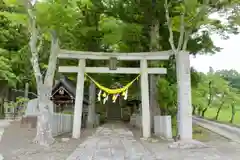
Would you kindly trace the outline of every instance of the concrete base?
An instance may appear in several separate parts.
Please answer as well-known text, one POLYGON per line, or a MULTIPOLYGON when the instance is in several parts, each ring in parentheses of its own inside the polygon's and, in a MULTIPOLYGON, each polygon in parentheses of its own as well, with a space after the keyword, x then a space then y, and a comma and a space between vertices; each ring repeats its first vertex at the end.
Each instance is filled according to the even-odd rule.
POLYGON ((172 131, 171 116, 154 116, 154 134, 161 137, 168 139, 172 139, 172 131))
POLYGON ((168 147, 172 149, 198 149, 205 148, 209 148, 208 146, 201 142, 194 140, 181 140, 177 142, 173 142, 171 145, 170 143, 168 147))

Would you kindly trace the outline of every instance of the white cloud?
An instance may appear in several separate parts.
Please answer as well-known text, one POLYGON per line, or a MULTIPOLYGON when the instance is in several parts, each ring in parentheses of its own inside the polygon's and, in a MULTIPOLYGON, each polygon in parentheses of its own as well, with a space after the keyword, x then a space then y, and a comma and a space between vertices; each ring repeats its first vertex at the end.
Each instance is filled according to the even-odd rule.
POLYGON ((211 56, 209 55, 197 55, 196 58, 192 57, 191 58, 191 65, 199 71, 203 72, 207 72, 210 66, 214 68, 214 70, 225 69, 234 69, 240 72, 240 35, 233 35, 229 37, 231 38, 227 40, 223 40, 219 37, 215 35, 213 36, 212 36, 214 43, 218 46, 222 48, 221 52, 217 53, 216 54, 211 56))
MULTIPOLYGON (((219 47, 223 48, 220 52, 213 55, 197 55, 196 58, 192 57, 191 58, 191 65, 196 69, 199 71, 203 72, 207 72, 208 71, 210 66, 215 70, 226 69, 234 69, 240 72, 240 35, 230 35, 230 38, 226 40, 221 39, 218 35, 212 35, 211 38, 212 38, 215 45, 219 47)), ((221 20, 224 24, 227 21, 223 18, 225 17, 220 17, 216 12, 209 17, 217 19, 221 20)))

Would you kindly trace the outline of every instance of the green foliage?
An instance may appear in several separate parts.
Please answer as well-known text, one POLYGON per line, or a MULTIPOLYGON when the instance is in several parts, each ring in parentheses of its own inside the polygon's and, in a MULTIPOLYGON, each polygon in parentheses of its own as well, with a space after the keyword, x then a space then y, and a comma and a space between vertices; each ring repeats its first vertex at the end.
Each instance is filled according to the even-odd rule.
POLYGON ((122 34, 124 27, 124 23, 118 20, 113 17, 100 16, 100 21, 99 23, 100 27, 99 27, 101 32, 104 33, 102 40, 102 42, 103 44, 112 46, 116 44, 119 44, 122 38, 122 34))
POLYGON ((224 78, 224 79, 228 81, 230 86, 238 90, 235 92, 239 92, 240 90, 240 74, 235 70, 220 70, 215 72, 218 74, 220 74, 218 75, 224 78))
POLYGON ((166 80, 162 78, 160 79, 159 80, 157 85, 158 89, 158 100, 161 110, 161 114, 165 115, 169 114, 171 115, 175 115, 173 114, 177 112, 176 111, 177 95, 176 84, 171 84, 166 80))
POLYGON ((210 69, 209 73, 205 74, 199 72, 200 80, 198 84, 198 85, 192 88, 192 93, 193 113, 197 115, 197 111, 200 111, 199 115, 203 115, 209 118, 215 118, 216 120, 223 121, 222 117, 224 117, 224 121, 227 122, 234 123, 235 115, 238 111, 236 107, 240 105, 239 93, 238 95, 239 90, 237 88, 233 88, 231 87, 231 83, 228 82, 227 77, 236 76, 240 75, 237 71, 231 70, 223 70, 215 72, 214 71, 210 69), (206 113, 207 114, 202 114, 202 113, 205 109, 206 113), (228 120, 227 118, 224 114, 228 115, 228 120), (214 112, 213 114, 213 110, 215 110, 214 112))
POLYGON ((77 7, 76 4, 77 0, 71 1, 73 2, 67 1, 53 0, 55 1, 45 1, 36 3, 35 7, 34 14, 37 18, 37 23, 43 31, 55 30, 56 31, 60 34, 61 32, 65 32, 65 27, 73 25, 75 25, 78 19, 81 15, 80 11, 77 7))
POLYGON ((16 84, 18 79, 17 78, 15 74, 13 73, 11 64, 9 60, 2 56, 0 56, 0 79, 3 80, 7 80, 9 85, 14 87, 16 84))
MULTIPOLYGON (((168 28, 165 24, 166 20, 164 6, 164 0, 159 0, 153 8, 151 1, 142 0, 141 3, 134 0, 122 1, 90 0, 53 0, 51 1, 38 1, 33 8, 32 12, 36 17, 39 35, 43 43, 42 47, 39 52, 39 59, 40 69, 45 70, 48 66, 48 62, 50 46, 50 31, 55 30, 61 42, 60 47, 66 49, 89 51, 126 52, 150 51, 150 33, 153 20, 158 20, 159 24, 159 50, 170 50, 168 28)), ((180 33, 181 16, 184 12, 184 27, 189 33, 189 41, 186 49, 192 54, 198 54, 215 53, 221 49, 215 46, 210 36, 213 33, 223 34, 230 33, 236 33, 236 28, 239 11, 235 7, 240 1, 228 3, 222 1, 218 4, 214 1, 209 1, 185 0, 181 2, 170 1, 169 6, 170 14, 174 36, 174 44, 177 44, 180 33), (213 19, 209 19, 209 15, 216 10, 227 10, 233 9, 232 14, 229 18, 229 24, 222 24, 219 20, 213 19)), ((0 78, 5 79, 18 86, 22 87, 25 82, 26 78, 30 79, 30 84, 35 87, 35 82, 29 59, 28 36, 28 21, 27 12, 22 1, 14 0, 4 0, 5 4, 1 4, 0 21, 0 47, 2 49, 0 57, 1 71, 0 78)), ((235 94, 229 86, 236 88, 240 88, 240 84, 236 76, 225 76, 212 74, 206 74, 199 73, 192 68, 191 75, 193 104, 200 108, 205 108, 208 104, 208 98, 210 93, 213 97, 212 105, 219 105, 219 100, 223 100, 216 95, 226 94, 226 104, 230 103, 231 99, 237 99, 231 93, 235 94), (209 81, 212 85, 209 88, 209 81)), ((167 62, 161 62, 156 65, 168 68, 168 75, 158 81, 158 98, 163 114, 175 114, 177 101, 175 59, 173 58, 167 62)), ((107 86, 115 81, 124 84, 135 77, 128 75, 108 75, 95 75, 95 78, 107 86)), ((139 66, 138 62, 120 62, 120 65, 128 67, 139 66)), ((58 65, 77 65, 77 62, 72 61, 61 60, 58 65)), ((107 62, 93 62, 89 65, 103 66, 107 66, 107 62)), ((140 94, 136 86, 130 94, 134 95, 140 94)), ((72 80, 76 78, 71 75, 72 80)))

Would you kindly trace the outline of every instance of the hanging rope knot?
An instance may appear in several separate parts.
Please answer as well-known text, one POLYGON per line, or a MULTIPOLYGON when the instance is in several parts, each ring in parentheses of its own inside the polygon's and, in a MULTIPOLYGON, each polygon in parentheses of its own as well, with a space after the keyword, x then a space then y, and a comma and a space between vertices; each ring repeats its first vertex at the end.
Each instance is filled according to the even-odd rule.
POLYGON ((127 100, 128 93, 128 89, 140 76, 140 74, 134 79, 126 85, 120 88, 112 89, 105 87, 101 85, 91 77, 87 74, 85 72, 86 77, 88 77, 100 90, 98 94, 98 101, 101 101, 102 96, 104 98, 103 101, 104 105, 108 99, 108 96, 111 95, 112 95, 112 99, 113 103, 115 103, 117 98, 121 95, 124 96, 124 100, 127 100), (102 93, 103 91, 103 95, 102 93))

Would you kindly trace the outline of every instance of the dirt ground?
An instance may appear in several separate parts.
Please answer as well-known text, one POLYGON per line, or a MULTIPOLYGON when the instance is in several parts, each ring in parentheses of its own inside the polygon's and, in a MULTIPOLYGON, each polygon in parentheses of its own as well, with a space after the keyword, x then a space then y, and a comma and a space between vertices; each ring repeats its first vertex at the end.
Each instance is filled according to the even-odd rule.
POLYGON ((85 130, 83 130, 81 135, 81 139, 70 139, 69 141, 65 142, 62 141, 62 138, 70 138, 71 135, 69 134, 64 135, 60 137, 56 137, 56 142, 49 148, 45 148, 40 146, 40 145, 32 143, 32 139, 33 140, 36 133, 36 129, 30 129, 21 126, 20 122, 16 121, 13 121, 9 127, 5 129, 0 144, 0 151, 4 158, 4 160, 63 160, 67 158, 76 148, 80 143, 84 141, 87 137, 92 135, 95 131, 95 129, 89 130, 91 129, 85 130))
MULTIPOLYGON (((240 144, 236 142, 230 140, 217 134, 210 131, 201 127, 197 126, 198 127, 194 127, 196 132, 193 136, 194 139, 198 141, 203 142, 207 147, 207 148, 199 150, 200 152, 204 152, 206 153, 211 152, 215 152, 221 156, 226 157, 228 158, 223 158, 223 160, 239 160, 240 154, 240 144)), ((168 149, 168 147, 169 141, 166 141, 161 139, 157 137, 153 137, 154 139, 158 139, 161 144, 160 146, 158 143, 146 143, 145 145, 149 146, 150 148, 155 146, 155 148, 157 148, 162 151, 166 153, 166 155, 169 155, 169 157, 167 156, 162 159, 166 160, 168 159, 175 160, 174 157, 175 153, 182 154, 186 151, 189 152, 185 155, 192 153, 190 152, 196 152, 198 149, 181 150, 177 151, 178 150, 168 149)), ((137 129, 129 125, 128 124, 129 129, 133 132, 134 136, 138 139, 142 136, 141 132, 139 132, 139 129, 137 129)), ((197 158, 198 157, 194 158, 197 159, 197 158)))
MULTIPOLYGON (((2 139, 0 143, 0 151, 3 155, 5 160, 65 160, 77 147, 81 143, 88 137, 92 135, 95 131, 95 129, 91 129, 83 130, 81 135, 81 139, 75 140, 77 139, 71 139, 71 135, 67 134, 60 137, 56 137, 56 142, 49 148, 43 148, 37 144, 33 144, 32 141, 34 138, 36 131, 35 129, 29 129, 25 127, 21 127, 20 122, 13 121, 9 127, 5 129, 2 139), (62 142, 62 138, 70 138, 70 140, 66 142, 62 142)), ((223 137, 204 129, 200 129, 203 130, 195 137, 198 137, 198 140, 203 142, 209 146, 213 148, 218 150, 217 154, 218 153, 233 160, 238 160, 240 155, 240 144, 231 141, 223 137)), ((164 141, 159 139, 160 145, 158 143, 152 144, 145 144, 150 147, 157 148, 166 154, 162 154, 163 158, 168 159, 174 159, 173 156, 176 152, 176 151, 168 149, 167 145, 169 142, 164 141)), ((141 136, 141 133, 139 129, 134 128, 128 126, 138 140, 141 136)), ((203 152, 213 152, 209 149, 200 151, 203 152)), ((194 152, 192 151, 188 151, 185 153, 190 152, 194 152)))

